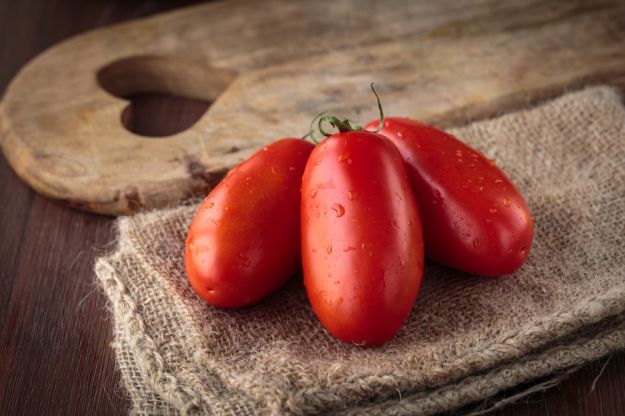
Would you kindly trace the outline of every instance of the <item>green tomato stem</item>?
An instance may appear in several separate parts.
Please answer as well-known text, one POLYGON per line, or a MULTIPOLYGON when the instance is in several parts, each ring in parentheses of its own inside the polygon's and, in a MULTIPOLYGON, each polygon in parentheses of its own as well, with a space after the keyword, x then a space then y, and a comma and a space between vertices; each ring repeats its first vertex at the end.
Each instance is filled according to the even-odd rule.
MULTIPOLYGON (((326 122, 341 132, 356 131, 362 130, 362 126, 348 119, 342 120, 333 115, 323 115, 326 113, 321 111, 312 121, 308 132, 302 139, 310 138, 313 143, 318 144, 317 138, 315 137, 314 128, 315 123, 317 123, 317 129, 323 136, 328 137, 334 134, 325 130, 322 123, 326 122)), ((374 87, 374 83, 371 83, 371 88, 376 98, 379 112, 380 114, 380 121, 375 133, 379 132, 382 128, 384 123, 384 114, 380 99, 374 87)))

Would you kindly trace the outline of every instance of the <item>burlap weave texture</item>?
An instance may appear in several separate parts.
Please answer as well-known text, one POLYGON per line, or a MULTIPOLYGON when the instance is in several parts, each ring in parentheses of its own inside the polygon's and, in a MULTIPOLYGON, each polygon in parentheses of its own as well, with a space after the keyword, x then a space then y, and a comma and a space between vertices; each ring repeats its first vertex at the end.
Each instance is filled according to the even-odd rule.
POLYGON ((455 129, 451 132, 495 160, 525 195, 536 222, 536 234, 530 257, 520 272, 505 278, 477 278, 431 263, 426 264, 423 286, 411 316, 396 337, 380 349, 367 349, 343 344, 326 333, 312 313, 299 275, 261 304, 242 310, 221 310, 201 302, 187 283, 182 262, 186 231, 197 205, 193 203, 118 219, 119 239, 117 250, 96 262, 96 273, 109 298, 114 318, 114 346, 122 378, 133 403, 132 412, 139 414, 371 414, 432 414, 492 396, 499 391, 545 375, 579 365, 625 346, 625 111, 618 93, 607 87, 596 87, 569 94, 539 106, 455 129))

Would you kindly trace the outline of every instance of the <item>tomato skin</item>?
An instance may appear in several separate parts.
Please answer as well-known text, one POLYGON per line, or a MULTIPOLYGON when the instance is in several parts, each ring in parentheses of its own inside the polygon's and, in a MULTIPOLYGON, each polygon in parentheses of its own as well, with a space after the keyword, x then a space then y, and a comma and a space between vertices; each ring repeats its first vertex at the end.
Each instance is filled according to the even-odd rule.
MULTIPOLYGON (((378 133, 387 137, 397 146, 407 166, 412 188, 417 201, 422 221, 426 256, 456 269, 476 275, 495 276, 510 274, 519 269, 528 257, 533 237, 533 220, 525 200, 510 180, 491 160, 451 135, 434 127, 405 118, 386 118, 382 130, 378 133)), ((379 121, 373 121, 366 126, 365 130, 375 130, 379 121)))
POLYGON ((381 345, 395 335, 411 311, 420 287, 423 270, 423 244, 420 218, 400 154, 389 140, 379 135, 362 131, 334 134, 316 147, 309 158, 302 181, 301 203, 302 243, 302 260, 305 286, 314 312, 328 331, 342 341, 370 346, 381 345))
POLYGON ((190 226, 185 249, 185 266, 189 282, 201 298, 213 305, 226 308, 247 306, 259 300, 277 289, 300 269, 300 219, 299 210, 301 177, 309 155, 314 148, 312 144, 301 139, 288 138, 277 141, 260 150, 235 168, 213 189, 201 204, 190 226))

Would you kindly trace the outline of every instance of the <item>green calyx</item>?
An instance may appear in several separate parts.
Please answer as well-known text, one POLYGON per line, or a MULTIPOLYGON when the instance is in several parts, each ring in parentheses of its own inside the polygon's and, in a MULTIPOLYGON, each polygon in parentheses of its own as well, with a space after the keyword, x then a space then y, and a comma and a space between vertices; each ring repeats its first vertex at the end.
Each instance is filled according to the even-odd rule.
MULTIPOLYGON (((315 123, 319 132, 325 137, 330 137, 333 133, 328 132, 324 129, 323 124, 325 122, 329 124, 340 132, 357 131, 362 130, 362 126, 348 119, 344 119, 342 120, 333 115, 324 115, 325 111, 317 115, 312 121, 307 134, 302 137, 302 139, 310 138, 313 143, 318 144, 318 142, 314 132, 315 123)), ((374 87, 374 83, 371 83, 371 88, 376 98, 379 112, 380 114, 380 120, 377 129, 373 132, 377 133, 382 129, 384 121, 384 115, 380 99, 374 87)))

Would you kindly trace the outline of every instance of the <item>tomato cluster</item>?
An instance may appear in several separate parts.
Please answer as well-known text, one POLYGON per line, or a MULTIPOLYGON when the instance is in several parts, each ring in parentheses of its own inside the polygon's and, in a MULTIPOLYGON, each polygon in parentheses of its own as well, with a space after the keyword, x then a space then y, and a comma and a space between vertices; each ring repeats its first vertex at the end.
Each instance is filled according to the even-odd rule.
POLYGON ((306 290, 315 314, 330 333, 342 341, 369 346, 381 345, 395 335, 410 313, 420 288, 423 272, 424 254, 436 261, 467 273, 485 276, 499 276, 512 273, 522 266, 529 253, 533 236, 533 219, 524 198, 494 162, 448 133, 425 124, 402 118, 384 118, 380 107, 381 121, 372 122, 362 129, 330 116, 320 117, 319 130, 328 137, 316 146, 302 139, 282 139, 260 150, 230 172, 202 203, 190 227, 186 243, 185 264, 189 281, 201 298, 218 307, 242 307, 256 302, 281 286, 302 267, 306 290), (340 130, 335 134, 328 134, 321 128, 324 120, 340 130))

